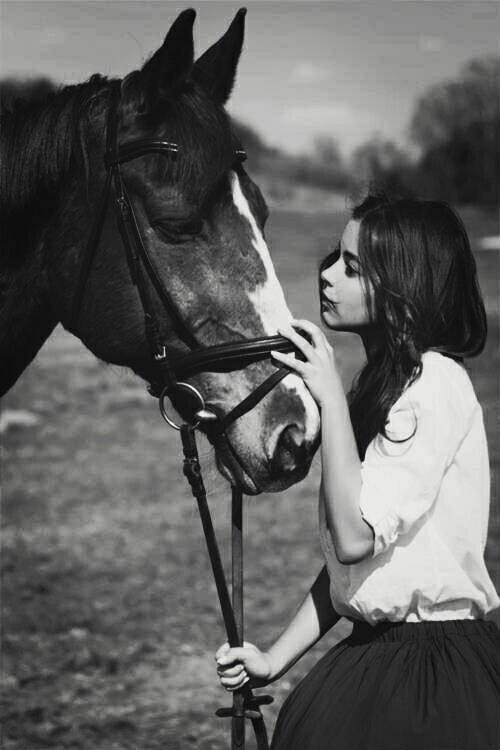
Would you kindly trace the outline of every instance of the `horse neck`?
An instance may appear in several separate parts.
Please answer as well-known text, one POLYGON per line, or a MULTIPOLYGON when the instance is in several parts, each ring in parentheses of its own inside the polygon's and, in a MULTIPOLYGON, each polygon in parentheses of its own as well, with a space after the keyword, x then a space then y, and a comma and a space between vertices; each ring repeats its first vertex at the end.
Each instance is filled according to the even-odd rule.
POLYGON ((3 238, 0 264, 0 397, 8 390, 35 356, 58 322, 58 317, 51 299, 48 271, 51 250, 59 239, 53 228, 67 200, 66 187, 69 181, 78 182, 84 179, 88 158, 84 144, 86 136, 84 124, 79 119, 83 101, 102 89, 102 80, 98 86, 89 84, 66 88, 39 104, 21 103, 2 118, 2 158, 0 170, 0 194, 3 238))
POLYGON ((0 271, 0 398, 8 391, 33 359, 58 322, 50 304, 46 274, 46 270, 43 266, 42 253, 35 253, 19 268, 0 271))

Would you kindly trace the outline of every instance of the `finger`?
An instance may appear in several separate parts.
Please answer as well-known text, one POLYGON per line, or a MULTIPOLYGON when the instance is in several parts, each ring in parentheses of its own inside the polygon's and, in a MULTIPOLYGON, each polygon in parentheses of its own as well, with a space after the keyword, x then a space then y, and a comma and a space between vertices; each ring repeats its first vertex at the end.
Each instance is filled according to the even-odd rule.
POLYGON ((294 319, 291 324, 305 331, 310 335, 313 342, 314 346, 328 345, 329 343, 326 337, 321 329, 316 325, 310 321, 305 319, 294 319))
POLYGON ((231 692, 235 692, 235 691, 240 689, 248 682, 250 678, 248 677, 242 681, 241 684, 231 687, 227 687, 226 689, 231 692))
POLYGON ((248 679, 248 676, 246 672, 241 674, 234 677, 220 677, 221 684, 225 687, 231 687, 235 688, 241 685, 244 681, 248 679))
POLYGON ((236 661, 240 661, 244 662, 246 657, 248 656, 248 652, 246 648, 242 647, 234 647, 229 649, 226 653, 217 658, 218 665, 224 665, 228 666, 234 664, 236 661))
MULTIPOLYGON (((216 661, 221 657, 229 652, 230 652, 231 648, 227 642, 220 646, 215 655, 214 659, 216 661)), ((252 648, 250 649, 256 650, 256 646, 251 642, 243 641, 243 647, 248 648, 252 648)))
POLYGON ((278 328, 278 333, 290 339, 305 356, 309 359, 313 355, 314 351, 314 347, 301 335, 291 327, 278 328))
POLYGON ((293 354, 287 354, 275 351, 270 352, 272 358, 282 363, 287 367, 296 372, 300 375, 304 377, 306 371, 305 368, 306 363, 301 360, 297 360, 293 354))
POLYGON ((245 671, 244 665, 240 663, 235 666, 231 667, 217 667, 217 673, 222 677, 236 677, 240 675, 245 671))
POLYGON ((215 659, 227 652, 230 648, 229 644, 226 642, 220 646, 216 652, 215 657, 215 659))
POLYGON ((230 648, 229 644, 227 642, 223 644, 222 644, 217 651, 214 658, 216 660, 221 656, 227 652, 230 648))

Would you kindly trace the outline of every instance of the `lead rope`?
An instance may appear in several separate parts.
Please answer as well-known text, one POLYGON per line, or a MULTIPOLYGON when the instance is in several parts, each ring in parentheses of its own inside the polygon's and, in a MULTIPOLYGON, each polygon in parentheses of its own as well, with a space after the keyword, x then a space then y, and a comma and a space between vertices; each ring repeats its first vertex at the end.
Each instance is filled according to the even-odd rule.
MULTIPOLYGON (((121 81, 110 83, 105 158, 106 175, 97 215, 92 225, 87 245, 78 262, 76 287, 68 319, 69 330, 76 332, 84 293, 106 217, 112 186, 119 228, 126 251, 126 257, 132 282, 137 288, 143 309, 146 335, 158 375, 160 411, 168 424, 181 431, 184 454, 184 472, 189 481, 198 504, 229 643, 233 646, 241 645, 243 636, 242 499, 241 490, 232 487, 233 599, 231 603, 209 510, 199 462, 195 433, 196 428, 202 421, 208 428, 211 422, 217 421, 216 415, 206 409, 204 400, 196 388, 177 379, 178 374, 170 361, 154 317, 148 280, 176 326, 183 333, 180 337, 191 349, 189 356, 192 365, 193 351, 206 363, 235 357, 235 346, 239 356, 255 346, 262 347, 258 359, 267 356, 271 348, 290 351, 290 343, 281 337, 270 337, 206 348, 201 347, 181 316, 147 251, 129 198, 122 177, 120 164, 150 153, 168 153, 173 159, 178 155, 178 145, 167 141, 132 141, 119 146, 117 141, 118 109, 121 92, 121 81), (165 408, 165 399, 173 391, 181 391, 199 402, 200 409, 195 413, 196 423, 177 426, 169 417, 165 408)), ((245 719, 251 719, 259 750, 269 750, 268 738, 260 707, 273 701, 270 695, 255 696, 246 684, 241 690, 233 693, 233 707, 216 710, 217 716, 232 717, 232 750, 240 750, 245 745, 245 719)), ((225 437, 225 431, 229 425, 252 408, 288 373, 284 369, 274 373, 232 410, 213 431, 212 440, 225 437)), ((156 393, 158 383, 152 383, 150 393, 156 393)), ((243 152, 236 150, 239 157, 243 152)))
MULTIPOLYGON (((232 604, 208 505, 206 491, 202 476, 196 441, 195 427, 190 424, 182 424, 180 429, 184 458, 183 470, 197 502, 226 631, 228 642, 231 647, 243 645, 243 551, 242 543, 243 519, 242 494, 240 488, 232 487, 232 604)), ((252 722, 258 750, 269 750, 268 737, 260 706, 271 703, 274 699, 268 695, 255 696, 247 683, 240 690, 233 692, 233 703, 231 707, 220 708, 215 712, 218 717, 231 717, 231 750, 242 750, 245 746, 245 718, 252 722)))

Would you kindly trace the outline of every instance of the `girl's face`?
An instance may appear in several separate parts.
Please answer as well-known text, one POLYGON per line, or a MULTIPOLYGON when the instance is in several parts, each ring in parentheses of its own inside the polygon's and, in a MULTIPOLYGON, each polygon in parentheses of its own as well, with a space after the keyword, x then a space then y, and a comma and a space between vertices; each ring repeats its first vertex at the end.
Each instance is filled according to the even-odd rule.
POLYGON ((353 220, 348 221, 338 246, 334 262, 321 272, 320 297, 322 319, 326 326, 333 329, 345 331, 356 331, 371 324, 364 284, 362 278, 358 254, 358 242, 360 227, 360 220, 353 220))

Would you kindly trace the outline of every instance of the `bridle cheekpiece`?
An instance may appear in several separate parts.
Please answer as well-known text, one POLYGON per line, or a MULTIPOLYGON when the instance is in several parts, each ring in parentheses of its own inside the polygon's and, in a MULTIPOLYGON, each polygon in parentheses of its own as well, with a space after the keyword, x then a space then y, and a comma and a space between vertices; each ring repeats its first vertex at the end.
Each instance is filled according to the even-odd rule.
MULTIPOLYGON (((125 249, 131 280, 138 290, 144 314, 145 329, 154 365, 155 378, 148 388, 152 394, 158 396, 161 413, 169 426, 180 428, 168 415, 165 400, 181 393, 189 394, 199 407, 193 412, 191 424, 212 426, 207 434, 212 442, 221 437, 233 422, 256 406, 290 371, 280 367, 239 404, 221 419, 207 408, 204 399, 196 387, 181 379, 206 371, 227 372, 242 368, 254 362, 269 359, 271 350, 294 351, 296 347, 287 339, 280 336, 270 336, 203 347, 185 322, 157 270, 144 242, 121 172, 122 164, 152 153, 162 153, 176 161, 180 151, 178 144, 164 140, 132 140, 118 145, 118 113, 121 94, 121 81, 114 81, 110 86, 104 161, 106 176, 97 214, 90 233, 86 248, 80 260, 70 316, 70 330, 76 330, 86 285, 107 213, 110 195, 112 191, 118 226, 125 249), (191 350, 187 353, 173 357, 169 354, 153 312, 152 289, 156 293, 182 340, 191 350)), ((237 148, 234 153, 242 161, 246 156, 245 150, 237 148)))
MULTIPOLYGON (((137 289, 143 310, 145 329, 156 377, 148 388, 153 395, 158 396, 161 414, 169 425, 180 432, 184 455, 184 472, 197 501, 229 644, 234 647, 243 644, 243 606, 242 493, 238 487, 232 486, 233 583, 231 600, 211 518, 196 445, 196 429, 205 425, 210 441, 227 440, 226 430, 233 422, 256 406, 290 371, 285 368, 278 369, 221 419, 206 407, 204 398, 196 387, 182 379, 203 372, 229 372, 269 358, 271 350, 294 351, 295 347, 283 336, 270 336, 203 347, 184 320, 159 274, 144 242, 121 172, 121 164, 152 153, 162 153, 175 160, 179 155, 179 145, 165 140, 132 140, 119 145, 117 137, 121 82, 113 82, 110 87, 106 134, 106 148, 104 160, 106 176, 96 217, 93 223, 85 250, 79 260, 76 286, 70 311, 69 328, 76 332, 85 289, 106 217, 111 191, 113 195, 118 226, 124 246, 131 280, 137 289), (178 335, 191 351, 174 357, 169 352, 153 313, 152 293, 157 295, 176 328, 178 335), (194 403, 191 419, 179 425, 169 416, 165 401, 186 393, 194 403)), ((216 715, 232 718, 232 749, 243 748, 245 743, 245 719, 251 720, 259 750, 268 750, 269 744, 260 706, 273 701, 270 695, 255 695, 247 683, 233 694, 233 706, 216 710, 216 715)), ((246 156, 244 150, 236 149, 234 154, 241 159, 246 156)))

